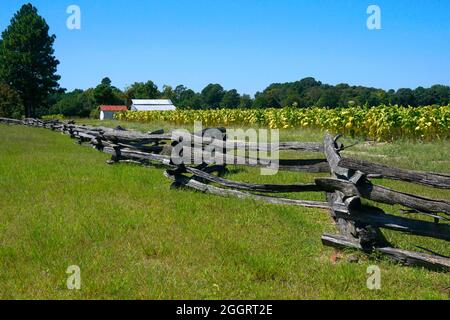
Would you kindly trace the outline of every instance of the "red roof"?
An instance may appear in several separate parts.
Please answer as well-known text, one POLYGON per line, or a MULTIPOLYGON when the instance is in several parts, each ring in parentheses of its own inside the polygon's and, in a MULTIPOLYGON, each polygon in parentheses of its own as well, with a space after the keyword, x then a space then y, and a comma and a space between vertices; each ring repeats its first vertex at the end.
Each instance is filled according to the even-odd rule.
POLYGON ((103 105, 105 106, 100 106, 100 110, 103 111, 124 111, 128 110, 128 107, 126 106, 117 106, 119 105, 113 106, 109 106, 103 105))

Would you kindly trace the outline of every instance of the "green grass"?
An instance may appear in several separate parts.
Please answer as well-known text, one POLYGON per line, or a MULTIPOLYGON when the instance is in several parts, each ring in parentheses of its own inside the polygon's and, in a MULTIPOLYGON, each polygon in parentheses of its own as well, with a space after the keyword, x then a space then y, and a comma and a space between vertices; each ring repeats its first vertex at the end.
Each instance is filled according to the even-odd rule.
MULTIPOLYGON (((322 246, 320 236, 325 232, 336 232, 328 213, 322 210, 271 205, 260 202, 219 197, 186 190, 169 190, 170 182, 164 177, 162 169, 150 169, 132 165, 105 165, 108 156, 86 147, 80 147, 66 136, 43 129, 0 125, 0 273, 0 298, 5 299, 244 299, 449 299, 450 275, 397 265, 385 259, 376 260, 354 252, 344 252, 336 263, 332 261, 333 249, 322 246), (382 269, 382 290, 373 292, 366 287, 366 268, 374 263, 382 269), (81 266, 82 288, 79 292, 66 289, 66 268, 71 265, 81 266), (359 263, 347 263, 348 256, 357 254, 359 263)), ((393 144, 362 144, 346 151, 350 155, 408 168, 448 172, 449 142, 421 143, 401 141, 393 144)), ((229 175, 230 179, 253 182, 291 183, 312 181, 315 175, 282 172, 275 177, 261 177, 256 170, 244 169, 229 175)), ((418 250, 415 245, 426 247, 450 256, 448 242, 409 236, 394 232, 385 232, 386 236, 400 247, 418 250)), ((385 180, 378 182, 398 189, 449 200, 450 192, 385 180)), ((324 133, 316 131, 287 130, 282 132, 282 140, 320 141, 324 133)), ((170 126, 165 124, 148 125, 120 123, 126 127, 147 131, 170 126)), ((301 194, 301 198, 319 200, 324 196, 317 194, 301 194)), ((117 126, 118 122, 113 121, 102 125, 117 126)), ((396 213, 398 208, 382 207, 396 213)), ((100 123, 82 120, 90 125, 100 123)))

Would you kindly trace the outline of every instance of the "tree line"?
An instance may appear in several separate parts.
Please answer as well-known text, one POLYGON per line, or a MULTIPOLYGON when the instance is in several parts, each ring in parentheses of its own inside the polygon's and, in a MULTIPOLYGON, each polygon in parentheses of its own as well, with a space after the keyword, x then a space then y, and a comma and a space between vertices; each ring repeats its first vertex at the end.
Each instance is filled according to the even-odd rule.
POLYGON ((278 108, 287 107, 302 108, 314 106, 334 108, 361 105, 375 106, 382 105, 398 105, 415 107, 429 105, 450 105, 450 86, 436 85, 429 88, 420 87, 415 89, 386 90, 359 86, 351 86, 347 84, 339 84, 335 86, 324 84, 312 78, 307 78, 294 82, 279 84, 272 84, 263 91, 256 94, 253 99, 250 95, 240 94, 236 89, 226 90, 219 84, 209 84, 201 91, 197 92, 182 85, 174 87, 164 85, 161 91, 152 81, 134 83, 123 91, 113 86, 109 78, 104 78, 97 87, 86 90, 76 90, 66 93, 57 93, 54 97, 54 102, 48 111, 53 114, 61 114, 69 116, 96 116, 98 105, 124 105, 131 106, 131 99, 170 99, 180 109, 207 109, 230 108, 278 108))
POLYGON ((174 87, 166 85, 159 89, 153 81, 134 83, 122 90, 112 85, 112 80, 106 77, 95 87, 84 90, 78 89, 69 92, 59 86, 60 77, 57 73, 58 61, 54 55, 53 45, 56 37, 49 34, 49 28, 44 18, 39 15, 36 8, 30 4, 25 4, 13 17, 10 24, 3 32, 0 41, 0 117, 37 117, 49 114, 62 114, 66 116, 97 117, 99 105, 130 105, 132 99, 171 99, 176 106, 181 109, 253 108, 276 108, 287 107, 302 108, 314 106, 335 108, 359 105, 377 106, 381 104, 409 106, 414 107, 424 105, 450 105, 450 87, 445 85, 435 85, 429 88, 420 87, 413 89, 403 88, 395 91, 344 84, 332 85, 324 84, 311 77, 293 82, 272 84, 252 97, 247 94, 240 94, 236 89, 226 90, 219 84, 209 84, 199 92, 190 89, 183 85, 174 87))
POLYGON ((70 92, 56 92, 51 95, 51 99, 50 106, 48 110, 48 114, 61 114, 67 116, 96 117, 98 113, 98 106, 103 105, 125 105, 130 106, 133 99, 170 99, 180 109, 198 109, 221 108, 251 108, 254 100, 248 95, 241 95, 235 90, 226 91, 218 84, 209 84, 199 93, 182 85, 174 87, 164 85, 161 91, 153 81, 142 82, 137 82, 125 88, 123 91, 112 85, 111 79, 106 77, 96 87, 85 90, 77 89, 70 92))

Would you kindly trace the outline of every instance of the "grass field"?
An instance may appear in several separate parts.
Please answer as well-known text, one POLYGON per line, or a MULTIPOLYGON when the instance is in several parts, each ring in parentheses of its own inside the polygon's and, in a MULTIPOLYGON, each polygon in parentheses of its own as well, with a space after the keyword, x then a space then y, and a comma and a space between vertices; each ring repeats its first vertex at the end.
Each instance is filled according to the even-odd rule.
MULTIPOLYGON (((450 275, 397 265, 385 259, 368 258, 362 254, 351 252, 340 253, 336 261, 333 249, 322 246, 320 236, 325 232, 336 232, 328 213, 322 210, 272 205, 254 201, 222 198, 186 190, 169 190, 170 181, 163 176, 163 169, 150 169, 132 165, 105 165, 108 156, 86 147, 81 147, 67 137, 44 129, 0 125, 0 263, 0 298, 25 299, 272 299, 448 299, 450 294, 450 275), (374 263, 382 269, 382 289, 373 292, 366 287, 366 268, 374 263), (81 267, 82 289, 73 291, 66 289, 67 269, 71 264, 81 267), (348 263, 349 256, 359 257, 358 263, 348 263)), ((353 156, 407 168, 450 173, 450 142, 444 140, 435 142, 398 141, 392 144, 362 143, 345 152, 353 156)), ((256 170, 236 168, 228 177, 236 180, 254 182, 297 183, 312 181, 316 174, 301 174, 281 172, 275 177, 260 176, 256 170)), ((425 247, 450 256, 450 246, 446 242, 385 231, 386 237, 401 248, 419 250, 416 246, 425 247)), ((376 182, 397 189, 437 198, 450 199, 450 191, 432 189, 405 183, 381 180, 376 182)), ((318 131, 284 130, 282 140, 321 141, 324 133, 318 131)), ((122 126, 147 131, 171 126, 161 123, 147 125, 112 121, 101 125, 122 126)), ((301 194, 303 199, 322 200, 324 196, 316 194, 301 194)), ((395 214, 399 208, 382 207, 395 214)), ((99 124, 91 119, 78 123, 99 124)))

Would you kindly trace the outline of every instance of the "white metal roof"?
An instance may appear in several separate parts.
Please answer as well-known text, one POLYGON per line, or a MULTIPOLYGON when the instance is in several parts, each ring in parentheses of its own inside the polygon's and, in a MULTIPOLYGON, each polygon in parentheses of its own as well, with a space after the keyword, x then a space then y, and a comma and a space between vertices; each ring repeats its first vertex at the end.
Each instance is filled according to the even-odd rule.
POLYGON ((172 105, 146 105, 138 106, 140 105, 136 105, 131 107, 131 111, 172 111, 176 110, 176 107, 172 105))
POLYGON ((132 103, 131 110, 134 111, 171 111, 176 110, 176 108, 173 104, 171 100, 157 99, 132 99, 132 103))
POLYGON ((172 101, 168 99, 132 99, 132 104, 135 105, 173 105, 172 101))

